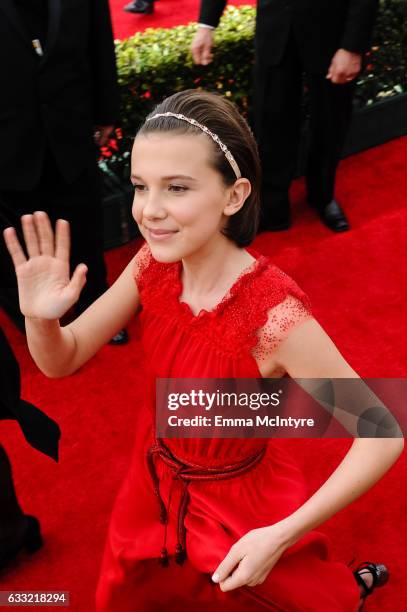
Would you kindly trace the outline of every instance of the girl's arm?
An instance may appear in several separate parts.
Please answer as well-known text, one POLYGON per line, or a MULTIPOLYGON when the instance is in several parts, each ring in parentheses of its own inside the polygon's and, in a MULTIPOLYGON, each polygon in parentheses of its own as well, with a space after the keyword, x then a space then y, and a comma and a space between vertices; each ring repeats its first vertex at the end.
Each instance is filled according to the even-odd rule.
POLYGON ((14 228, 8 228, 3 232, 7 248, 14 263, 18 284, 20 308, 25 317, 28 346, 35 362, 47 376, 58 377, 71 374, 90 358, 127 323, 139 307, 139 294, 132 272, 137 261, 143 257, 143 253, 138 253, 128 265, 114 284, 77 319, 68 326, 60 328, 59 320, 77 301, 86 281, 86 265, 80 264, 70 276, 70 239, 69 222, 62 220, 57 220, 55 234, 47 213, 39 211, 31 215, 24 215, 21 219, 26 253, 22 248, 14 228))
POLYGON ((70 375, 85 363, 121 329, 125 326, 138 309, 140 301, 137 286, 133 276, 133 271, 137 255, 136 255, 109 289, 84 311, 80 316, 67 326, 61 327, 58 319, 54 320, 39 319, 26 317, 25 321, 28 346, 33 359, 44 374, 50 377, 61 377, 70 375))
MULTIPOLYGON (((338 467, 321 487, 297 510, 277 523, 249 531, 233 545, 213 574, 212 579, 219 584, 222 591, 229 591, 244 585, 254 586, 262 583, 284 552, 305 534, 315 528, 354 501, 373 486, 388 470, 395 462, 404 448, 404 438, 356 438, 347 454, 338 467)), ((271 372, 275 369, 287 372, 291 377, 297 379, 338 378, 359 378, 344 359, 326 333, 314 319, 309 319, 293 329, 273 354, 269 365, 271 372)))
POLYGON ((286 543, 290 546, 309 531, 317 527, 365 493, 384 475, 395 462, 404 448, 404 440, 400 438, 391 439, 385 438, 357 438, 353 443, 350 449, 340 464, 327 480, 301 507, 281 522, 280 526, 286 543))
MULTIPOLYGON (((328 519, 354 501, 373 486, 389 469, 395 462, 404 448, 404 438, 356 438, 348 452, 337 468, 323 485, 296 511, 280 523, 288 545, 292 544, 303 535, 328 519)), ((277 351, 275 357, 277 362, 293 378, 354 378, 358 376, 345 360, 329 337, 314 319, 310 319, 292 331, 277 351)))

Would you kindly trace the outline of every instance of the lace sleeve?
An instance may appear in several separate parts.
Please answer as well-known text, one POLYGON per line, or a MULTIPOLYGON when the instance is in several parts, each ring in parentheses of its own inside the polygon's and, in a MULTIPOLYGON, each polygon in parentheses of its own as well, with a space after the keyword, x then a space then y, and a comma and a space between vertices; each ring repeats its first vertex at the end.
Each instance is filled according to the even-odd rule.
POLYGON ((253 357, 259 362, 265 361, 277 348, 293 329, 302 323, 312 318, 310 306, 306 300, 302 300, 290 294, 289 293, 282 302, 269 309, 266 323, 258 330, 257 335, 258 340, 252 351, 253 357))
POLYGON ((152 260, 151 250, 146 242, 140 249, 137 254, 134 262, 133 275, 136 283, 139 289, 143 282, 143 276, 145 271, 148 267, 152 260))

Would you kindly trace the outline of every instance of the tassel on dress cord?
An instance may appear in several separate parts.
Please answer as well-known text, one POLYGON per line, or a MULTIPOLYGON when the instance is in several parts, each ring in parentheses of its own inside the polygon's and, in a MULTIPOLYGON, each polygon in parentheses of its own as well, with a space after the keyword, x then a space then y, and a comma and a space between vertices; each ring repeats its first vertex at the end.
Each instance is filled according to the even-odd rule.
POLYGON ((176 548, 175 561, 177 564, 182 565, 184 562, 186 558, 186 552, 184 548, 183 548, 181 544, 177 544, 176 548))
POLYGON ((159 562, 160 563, 162 567, 168 567, 169 563, 168 552, 166 547, 163 547, 161 551, 159 562))
POLYGON ((169 566, 169 555, 166 547, 167 531, 173 484, 174 480, 178 478, 183 481, 183 489, 178 510, 178 541, 175 553, 175 563, 182 565, 187 557, 186 544, 186 533, 185 520, 189 498, 188 487, 190 480, 218 480, 232 477, 245 473, 259 462, 265 454, 266 446, 262 447, 257 453, 235 464, 224 466, 222 470, 218 469, 216 473, 209 469, 205 470, 200 466, 186 462, 179 462, 161 442, 157 441, 147 452, 147 463, 152 481, 153 487, 159 503, 160 513, 160 522, 164 524, 164 539, 159 561, 163 567, 169 566), (168 499, 168 505, 166 506, 161 496, 158 476, 156 471, 153 456, 156 452, 175 471, 171 484, 168 499))

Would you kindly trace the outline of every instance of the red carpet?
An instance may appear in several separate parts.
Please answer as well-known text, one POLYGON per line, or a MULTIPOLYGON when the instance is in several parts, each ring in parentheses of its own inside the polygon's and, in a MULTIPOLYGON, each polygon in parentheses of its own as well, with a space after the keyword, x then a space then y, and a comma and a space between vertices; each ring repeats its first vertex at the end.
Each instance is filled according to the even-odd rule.
MULTIPOLYGON (((121 39, 128 37, 139 31, 142 31, 148 27, 156 28, 161 27, 167 28, 175 25, 184 24, 191 22, 196 22, 198 18, 200 2, 199 0, 189 0, 185 1, 175 0, 157 0, 155 3, 155 9, 153 15, 132 14, 123 11, 123 7, 131 1, 129 0, 110 0, 111 10, 115 37, 121 39)), ((243 5, 252 5, 256 2, 252 0, 234 0, 230 3, 236 6, 243 5)))
MULTIPOLYGON (((1 422, 0 436, 11 456, 20 498, 25 511, 36 515, 42 520, 46 545, 33 559, 20 560, 1 580, 0 589, 57 589, 71 591, 71 610, 86 612, 93 610, 93 597, 108 519, 115 493, 126 468, 133 437, 133 418, 140 405, 139 400, 143 384, 138 369, 139 352, 136 321, 130 324, 131 343, 124 347, 106 347, 81 371, 68 379, 48 380, 37 370, 27 351, 24 338, 0 314, 0 320, 15 350, 23 371, 23 396, 37 404, 59 422, 63 433, 60 464, 56 465, 28 447, 14 424, 1 422)), ((294 226, 289 232, 259 236, 254 246, 273 257, 275 263, 292 275, 310 295, 316 316, 354 368, 363 376, 405 377, 407 368, 406 267, 406 237, 407 215, 405 162, 407 154, 407 137, 345 160, 341 165, 338 182, 338 196, 349 214, 352 231, 338 236, 324 228, 303 202, 303 182, 294 184, 294 226)), ((400 484, 407 481, 405 453, 383 480, 363 497, 319 528, 332 537, 335 555, 347 562, 352 558, 386 562, 392 573, 390 583, 368 600, 365 610, 386 612, 407 609, 407 591, 404 577, 405 548, 402 541, 405 512, 401 507, 400 484)), ((344 440, 283 440, 276 443, 287 445, 307 472, 311 488, 316 489, 337 465, 351 442, 344 440)), ((131 257, 137 245, 131 244, 106 254, 112 281, 131 257)))

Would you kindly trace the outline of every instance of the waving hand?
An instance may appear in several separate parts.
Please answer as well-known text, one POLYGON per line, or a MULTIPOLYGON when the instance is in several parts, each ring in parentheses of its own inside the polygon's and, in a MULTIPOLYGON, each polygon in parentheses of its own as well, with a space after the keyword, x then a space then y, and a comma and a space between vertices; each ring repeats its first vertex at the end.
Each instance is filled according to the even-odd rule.
POLYGON ((81 291, 86 282, 86 276, 87 268, 85 264, 78 265, 70 279, 69 255, 70 251, 70 231, 68 222, 61 219, 57 220, 55 236, 48 215, 44 212, 36 212, 32 215, 25 215, 21 217, 23 234, 28 257, 26 256, 17 236, 15 229, 11 227, 4 230, 4 237, 6 245, 14 264, 17 277, 21 313, 27 317, 45 319, 57 319, 63 316, 78 299, 81 291))

